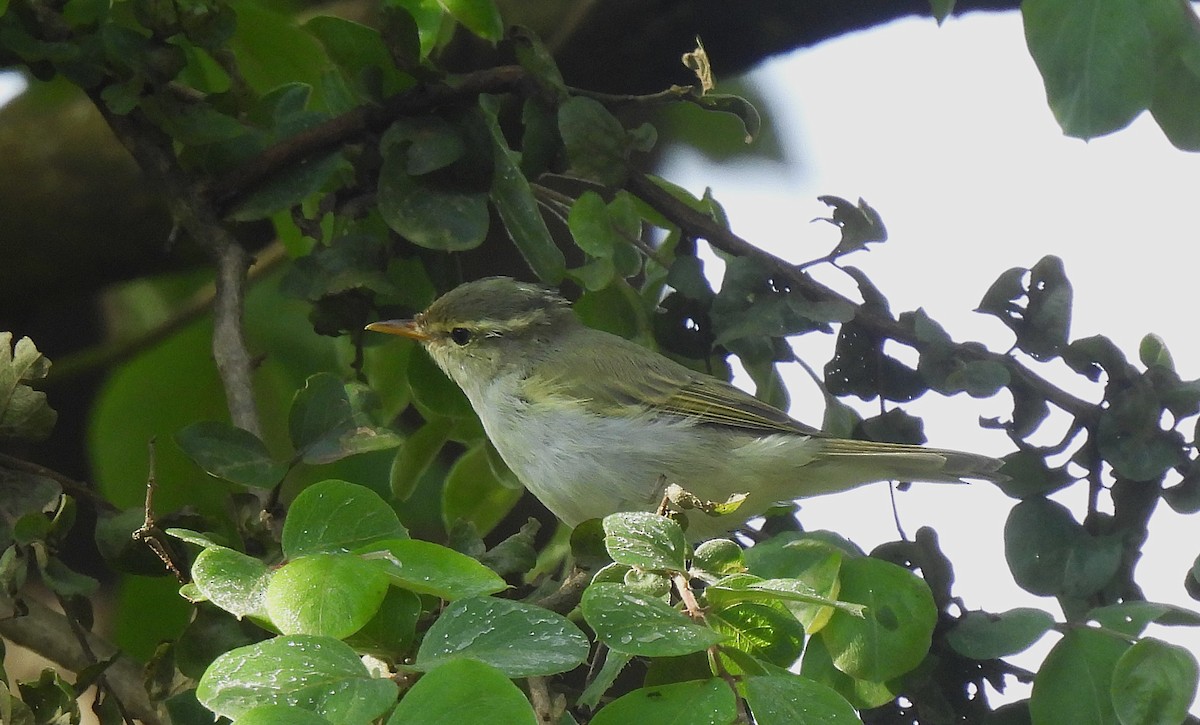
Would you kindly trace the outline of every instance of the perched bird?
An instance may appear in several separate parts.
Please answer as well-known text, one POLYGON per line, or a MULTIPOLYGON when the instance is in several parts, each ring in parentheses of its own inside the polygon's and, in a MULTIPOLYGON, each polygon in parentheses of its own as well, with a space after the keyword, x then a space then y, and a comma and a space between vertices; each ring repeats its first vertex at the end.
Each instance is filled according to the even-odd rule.
POLYGON ((781 501, 843 491, 866 483, 886 480, 956 482, 966 479, 999 480, 1000 461, 981 455, 907 445, 832 438, 725 382, 693 370, 623 338, 582 325, 564 298, 545 288, 497 276, 464 284, 440 297, 414 319, 374 322, 367 329, 419 340, 440 368, 465 392, 492 443, 519 480, 559 518, 571 526, 618 511, 655 511, 672 483, 705 501, 723 501, 742 492, 747 497, 734 514, 716 517, 689 511, 689 536, 697 540, 724 533, 781 501))

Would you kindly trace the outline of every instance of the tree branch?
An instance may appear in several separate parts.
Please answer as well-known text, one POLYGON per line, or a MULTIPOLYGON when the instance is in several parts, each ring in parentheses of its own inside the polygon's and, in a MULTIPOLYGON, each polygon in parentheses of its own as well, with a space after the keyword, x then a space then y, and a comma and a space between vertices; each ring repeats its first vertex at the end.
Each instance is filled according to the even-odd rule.
MULTIPOLYGON (((815 301, 838 301, 855 306, 855 319, 880 335, 897 341, 920 351, 929 347, 900 322, 867 306, 858 304, 817 281, 796 265, 761 249, 737 235, 705 214, 681 203, 642 172, 631 171, 627 184, 628 190, 675 223, 685 234, 706 240, 715 247, 732 255, 754 259, 781 276, 794 288, 815 301)), ((1014 379, 1034 390, 1046 400, 1083 421, 1089 421, 1097 415, 1096 406, 1062 390, 1039 376, 1010 355, 978 350, 958 345, 957 350, 965 357, 996 362, 1005 366, 1014 379)))
POLYGON ((519 66, 499 66, 478 71, 461 77, 453 84, 422 84, 388 98, 378 105, 361 106, 300 132, 266 149, 258 155, 211 185, 214 206, 224 213, 230 210, 244 197, 283 170, 301 161, 333 150, 367 133, 383 131, 398 118, 426 113, 435 108, 473 100, 481 94, 513 92, 528 82, 528 74, 519 66))
POLYGON ((171 139, 135 109, 127 115, 114 114, 108 108, 98 88, 89 90, 90 97, 117 137, 151 179, 160 184, 175 222, 212 255, 216 264, 216 293, 214 304, 213 352, 225 392, 232 422, 236 426, 261 437, 261 428, 253 394, 251 357, 246 349, 242 327, 242 307, 249 257, 222 221, 217 210, 204 194, 201 185, 181 168, 175 155, 171 139))

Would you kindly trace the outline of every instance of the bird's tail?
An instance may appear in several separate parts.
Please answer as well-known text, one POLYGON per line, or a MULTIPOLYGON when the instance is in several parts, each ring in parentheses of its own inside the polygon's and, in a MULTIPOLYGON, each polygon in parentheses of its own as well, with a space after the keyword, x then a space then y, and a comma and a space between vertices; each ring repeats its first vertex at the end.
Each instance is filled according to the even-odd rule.
POLYGON ((884 480, 961 483, 971 480, 999 482, 1008 478, 998 471, 1003 462, 991 457, 970 453, 911 445, 843 439, 827 439, 817 438, 810 441, 816 445, 812 451, 813 458, 804 466, 802 476, 808 481, 819 481, 828 486, 828 490, 808 492, 808 495, 845 490, 866 483, 884 480))

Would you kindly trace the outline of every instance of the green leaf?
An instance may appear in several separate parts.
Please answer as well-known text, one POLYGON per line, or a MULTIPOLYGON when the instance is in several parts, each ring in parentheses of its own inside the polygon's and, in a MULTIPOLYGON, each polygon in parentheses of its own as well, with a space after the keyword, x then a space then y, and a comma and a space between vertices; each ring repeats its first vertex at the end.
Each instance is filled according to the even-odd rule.
POLYGON ((200 421, 180 430, 175 436, 176 443, 186 454, 210 475, 253 488, 268 489, 278 484, 287 472, 285 465, 272 459, 264 443, 252 433, 223 422, 211 421, 200 421))
POLYGON ((402 118, 393 123, 383 137, 380 144, 386 153, 403 153, 406 159, 405 170, 410 176, 421 176, 446 167, 462 158, 468 149, 460 129, 439 116, 415 118, 402 118))
POLYGON ((930 0, 931 10, 939 26, 950 16, 953 11, 956 0, 930 0))
POLYGON ((749 677, 744 681, 746 689, 745 697, 757 725, 848 725, 862 723, 850 703, 833 689, 804 677, 778 675, 780 676, 749 677))
POLYGON ((1024 500, 1011 510, 1004 531, 1006 560, 1017 584, 1031 593, 1042 595, 1055 595, 1063 590, 1063 582, 1068 560, 1084 533, 1067 509, 1060 504, 1041 498, 1024 500))
POLYGON ((408 156, 403 146, 393 145, 384 149, 384 159, 380 170, 377 200, 380 213, 389 227, 417 245, 440 251, 465 251, 479 246, 486 236, 490 224, 486 193, 454 189, 438 183, 426 176, 414 177, 408 171, 408 156))
POLYGON ((1040 639, 1054 624, 1054 617, 1049 613, 1035 608, 1016 608, 996 615, 980 612, 967 612, 947 635, 947 641, 954 650, 967 657, 979 660, 999 659, 1023 651, 1040 639))
POLYGON ((997 484, 1006 495, 1016 498, 1029 498, 1045 496, 1074 482, 1074 478, 1063 468, 1049 468, 1044 457, 1034 450, 1021 450, 1003 457, 1004 463, 1000 472, 1009 478, 997 484))
POLYGON ((1162 416, 1162 406, 1153 388, 1143 380, 1136 384, 1116 390, 1107 390, 1108 405, 1101 410, 1096 432, 1096 443, 1103 458, 1111 463, 1118 476, 1134 481, 1150 481, 1156 479, 1172 467, 1185 462, 1182 437, 1174 431, 1164 431, 1159 421, 1162 416))
POLYGON ((607 186, 616 186, 623 182, 626 176, 628 159, 630 151, 628 138, 620 122, 600 102, 577 95, 561 105, 558 112, 559 131, 562 137, 572 172, 579 176, 607 186))
POLYGON ((1182 648, 1150 637, 1137 642, 1120 656, 1113 669, 1111 686, 1113 707, 1121 725, 1164 725, 1184 722, 1196 693, 1200 670, 1195 655, 1182 648))
POLYGON ((740 120, 744 131, 743 140, 746 144, 752 143, 759 134, 762 126, 761 115, 750 101, 738 95, 709 93, 702 95, 691 95, 684 98, 688 101, 707 110, 732 114, 740 120))
POLYGON ((502 18, 493 0, 437 0, 440 5, 455 19, 475 35, 496 44, 503 37, 504 27, 502 18))
POLYGON ((293 16, 258 3, 236 0, 229 4, 237 13, 236 31, 228 46, 237 59, 239 72, 255 91, 264 94, 286 83, 300 82, 316 88, 320 82, 321 73, 329 62, 319 43, 296 24, 293 16))
POLYGON ((376 613, 365 625, 345 640, 357 651, 383 658, 397 657, 399 653, 410 653, 416 638, 416 626, 422 614, 422 605, 420 596, 410 591, 396 587, 390 587, 376 613))
POLYGON ((319 373, 308 378, 303 388, 296 393, 289 416, 289 431, 293 444, 306 462, 311 464, 328 463, 351 455, 398 446, 403 441, 398 435, 376 424, 371 418, 379 406, 378 396, 366 386, 357 382, 343 383, 331 373, 319 373))
POLYGON ((1119 536, 1091 537, 1062 505, 1044 498, 1026 499, 1012 509, 1005 525, 1005 555, 1017 584, 1034 594, 1085 597, 1098 591, 1108 584, 1118 569, 1123 555, 1123 545, 1119 536))
POLYGON ((594 710, 604 693, 610 689, 626 665, 633 659, 632 655, 609 650, 605 655, 603 664, 598 674, 591 678, 587 686, 576 702, 578 706, 594 710))
POLYGON ((387 725, 460 725, 489 723, 520 725, 535 725, 537 718, 526 696, 505 674, 484 663, 469 659, 449 661, 424 675, 405 693, 398 706, 387 721, 387 725))
POLYGON ((372 73, 382 72, 384 83, 381 90, 383 95, 390 95, 403 89, 411 79, 396 72, 394 63, 378 30, 340 17, 330 16, 316 16, 304 23, 303 28, 318 39, 333 62, 341 68, 351 82, 362 85, 364 80, 372 73))
POLYGON ((745 572, 746 568, 744 550, 730 539, 712 539, 697 546, 691 560, 690 576, 703 578, 707 583, 713 583, 722 577, 745 572))
POLYGON ((679 572, 685 571, 688 548, 682 527, 676 522, 666 517, 646 512, 627 512, 606 516, 603 521, 606 548, 613 561, 644 570, 657 570, 679 572))
POLYGON ((841 238, 830 256, 839 256, 860 250, 866 250, 869 243, 880 243, 887 240, 887 230, 878 212, 860 198, 857 205, 839 197, 826 195, 817 197, 820 201, 833 209, 832 218, 821 218, 837 227, 841 230, 841 238))
POLYGON ((832 689, 846 699, 857 709, 868 709, 880 706, 894 700, 899 693, 899 687, 897 683, 892 684, 856 679, 836 668, 822 637, 817 636, 810 639, 806 647, 801 667, 800 674, 832 689))
POLYGON ((706 620, 715 631, 727 635, 730 639, 725 646, 736 648, 756 658, 784 668, 789 667, 799 659, 804 643, 804 629, 798 620, 784 607, 779 603, 769 604, 756 602, 743 601, 707 610, 706 620))
POLYGON ((1071 629, 1055 646, 1047 656, 1036 676, 1030 701, 1030 710, 1034 723, 1053 723, 1064 725, 1119 725, 1110 691, 1115 664, 1130 647, 1128 643, 1109 635, 1089 629, 1071 629))
POLYGON ((1065 274, 1062 259, 1048 254, 1030 269, 1012 268, 1003 273, 989 289, 980 304, 978 311, 995 316, 1016 333, 1018 347, 1036 359, 1043 361, 1052 359, 1063 353, 1069 338, 1073 290, 1065 274), (1027 272, 1030 277, 1027 286, 1023 279, 1027 272), (1025 305, 1019 304, 1022 297, 1026 299, 1025 305))
MULTIPOLYGON (((838 576, 843 558, 847 552, 836 544, 816 538, 807 533, 803 538, 789 541, 781 537, 758 544, 747 552, 747 561, 754 575, 776 579, 789 577, 800 581, 809 588, 812 593, 828 600, 836 600, 840 587, 838 576)), ((789 608, 805 626, 808 634, 814 634, 827 624, 834 611, 832 607, 786 599, 789 608)))
POLYGON ((1043 77, 1050 107, 1066 135, 1087 139, 1123 128, 1149 104, 1153 87, 1154 56, 1153 39, 1143 14, 1143 4, 1135 0, 1030 0, 1021 6, 1029 49, 1043 77))
POLYGON ((635 655, 655 657, 682 655, 703 650, 725 640, 725 636, 693 622, 680 612, 658 599, 635 593, 622 585, 613 583, 595 583, 588 587, 582 598, 581 610, 585 619, 599 638, 613 650, 635 655))
POLYGON ((442 501, 442 520, 448 527, 458 521, 469 521, 482 536, 493 530, 514 507, 523 494, 523 489, 518 485, 507 484, 498 477, 489 458, 487 441, 482 441, 470 450, 460 456, 446 476, 442 501))
MULTIPOLYGON (((785 578, 762 580, 755 576, 742 574, 729 576, 717 582, 705 590, 705 597, 712 603, 723 604, 740 601, 781 601, 791 608, 794 603, 802 605, 814 605, 821 608, 831 608, 856 617, 863 617, 864 607, 858 604, 843 602, 819 595, 805 581, 785 578)), ((802 606, 793 612, 801 616, 811 611, 809 607, 802 606)))
POLYGON ((30 440, 41 440, 49 435, 57 419, 57 413, 47 405, 45 393, 30 388, 29 383, 44 378, 51 364, 37 349, 33 342, 27 337, 22 337, 13 345, 11 332, 0 332, 0 438, 22 438, 30 440))
POLYGON ((599 194, 590 190, 585 192, 571 205, 567 221, 577 247, 594 257, 610 257, 616 245, 628 242, 619 236, 616 229, 609 223, 606 204, 599 194))
POLYGON ((339 553, 320 553, 296 558, 274 572, 266 591, 266 607, 271 620, 283 634, 312 634, 342 639, 361 629, 374 615, 383 601, 389 586, 388 578, 379 568, 357 556, 339 553))
POLYGON ((473 659, 496 668, 511 678, 548 675, 569 671, 585 661, 589 652, 589 640, 577 627, 564 617, 548 610, 524 603, 488 597, 475 597, 456 601, 447 606, 426 634, 413 665, 418 669, 431 670, 453 660, 473 659))
POLYGON ((452 425, 449 419, 440 416, 429 420, 414 432, 408 436, 397 450, 390 469, 389 484, 393 499, 404 502, 411 496, 420 480, 441 451, 448 439, 452 425))
POLYGON ((332 725, 330 721, 308 710, 299 707, 286 705, 261 705, 244 712, 237 720, 237 725, 332 725))
MULTIPOLYGON (((534 273, 545 283, 556 284, 562 280, 566 266, 565 257, 555 244, 545 223, 530 185, 520 168, 518 156, 509 148, 497 119, 499 102, 492 96, 480 95, 479 106, 492 140, 494 168, 490 196, 510 238, 534 273)), ((490 0, 482 0, 490 5, 490 0)))
POLYGON ((736 696, 730 686, 722 680, 713 678, 637 689, 622 696, 602 708, 590 721, 591 725, 626 725, 632 723, 687 723, 691 725, 724 725, 736 721, 736 696))
POLYGON ((267 218, 276 213, 297 206, 312 195, 326 188, 338 172, 350 169, 349 164, 340 152, 301 160, 288 165, 241 200, 227 216, 235 221, 250 221, 267 218))
POLYGON ((198 589, 209 601, 240 619, 247 616, 268 620, 265 597, 272 573, 260 560, 224 547, 210 547, 204 549, 195 559, 191 571, 193 582, 198 589))
POLYGON ((1196 99, 1200 96, 1200 68, 1195 60, 1200 54, 1200 34, 1195 31, 1193 11, 1188 5, 1165 2, 1154 7, 1166 7, 1179 18, 1177 22, 1185 36, 1180 42, 1178 49, 1173 48, 1162 55, 1156 62, 1156 80, 1153 97, 1148 110, 1172 144, 1181 150, 1190 151, 1200 150, 1200 123, 1192 110, 1196 99))
POLYGON ((1134 600, 1096 608, 1087 614, 1087 619, 1098 622, 1103 627, 1134 637, 1138 637, 1151 622, 1166 626, 1200 626, 1200 613, 1172 604, 1134 600))
POLYGON ((495 593, 506 589, 507 585, 501 577, 471 557, 431 542, 412 539, 399 539, 374 543, 359 550, 366 558, 373 560, 395 585, 418 593, 432 595, 448 601, 495 593))
POLYGON ((819 634, 838 669, 856 678, 881 683, 910 671, 918 665, 928 652, 937 618, 937 609, 928 586, 911 572, 892 563, 870 558, 854 558, 843 561, 840 574, 841 588, 839 596, 842 600, 867 606, 865 619, 837 611, 819 634))
POLYGON ((1139 344, 1139 359, 1146 368, 1160 366, 1173 371, 1175 367, 1173 359, 1164 341, 1159 335, 1151 333, 1144 336, 1139 344))
POLYGON ((308 635, 293 635, 279 637, 229 651, 217 658, 201 678, 196 693, 200 702, 219 715, 235 719, 256 706, 277 704, 300 706, 340 725, 364 725, 383 714, 395 701, 398 688, 391 680, 372 676, 353 649, 338 640, 308 635))
POLYGON ((380 541, 404 538, 408 535, 393 509, 375 492, 363 486, 335 479, 330 479, 312 485, 301 492, 291 504, 282 532, 282 547, 286 557, 294 559, 307 554, 351 551, 380 541))

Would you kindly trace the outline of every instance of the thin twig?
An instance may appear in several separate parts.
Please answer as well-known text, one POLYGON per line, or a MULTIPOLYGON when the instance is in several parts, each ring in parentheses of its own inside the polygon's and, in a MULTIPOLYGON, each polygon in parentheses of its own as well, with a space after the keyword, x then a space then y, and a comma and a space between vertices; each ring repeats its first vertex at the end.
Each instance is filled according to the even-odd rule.
POLYGON ((244 305, 244 292, 250 260, 244 248, 231 240, 216 247, 217 267, 215 286, 216 293, 213 306, 214 322, 212 346, 215 363, 224 387, 228 407, 233 424, 261 438, 262 432, 253 391, 253 363, 245 341, 242 320, 244 305))
POLYGON ((0 468, 5 468, 48 478, 54 481, 62 488, 64 492, 78 499, 84 499, 90 502, 100 510, 111 512, 119 511, 119 508, 106 499, 92 488, 90 484, 73 479, 61 473, 35 463, 23 460, 7 454, 0 453, 0 468))
POLYGON ((592 573, 583 569, 575 568, 555 591, 534 603, 539 607, 565 615, 571 612, 579 603, 583 593, 591 579, 592 573))
POLYGON ((535 713, 538 723, 548 725, 558 722, 562 710, 557 706, 556 699, 550 691, 545 676, 531 676, 526 679, 530 695, 530 701, 535 713))
POLYGON ((704 611, 691 589, 686 575, 680 572, 672 573, 671 579, 677 591, 684 606, 686 612, 693 620, 700 621, 704 621, 704 611))
POLYGON ((164 532, 157 526, 154 516, 153 498, 157 488, 156 475, 156 448, 155 441, 152 437, 148 445, 149 464, 144 505, 144 520, 142 526, 133 532, 132 536, 134 540, 145 544, 163 563, 167 570, 171 572, 182 585, 189 580, 175 560, 169 548, 163 541, 164 532))
POLYGON ((215 206, 224 211, 234 208, 239 200, 283 170, 305 159, 332 152, 339 147, 368 133, 382 131, 399 118, 426 113, 436 108, 472 100, 485 93, 507 93, 517 89, 529 78, 521 66, 500 66, 471 73, 459 78, 454 84, 420 85, 384 100, 381 104, 358 107, 294 135, 272 146, 211 185, 215 206))

